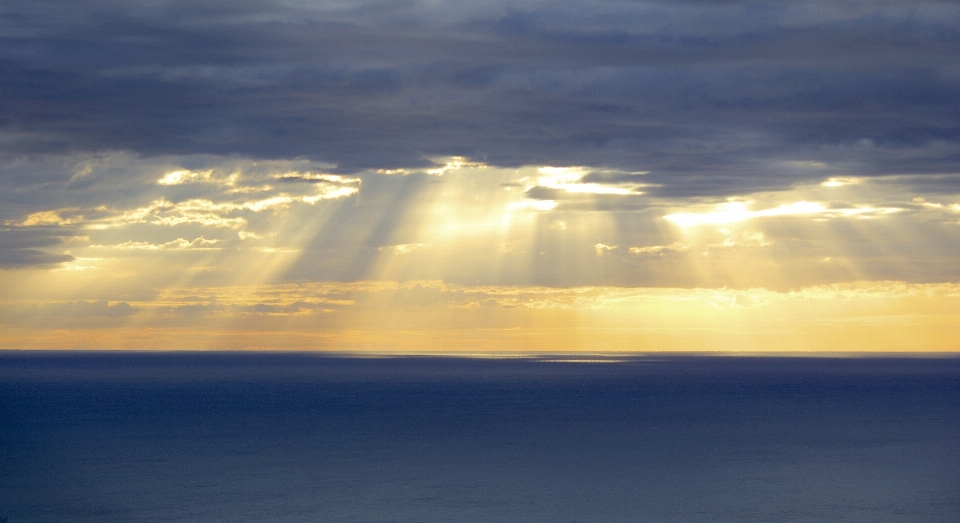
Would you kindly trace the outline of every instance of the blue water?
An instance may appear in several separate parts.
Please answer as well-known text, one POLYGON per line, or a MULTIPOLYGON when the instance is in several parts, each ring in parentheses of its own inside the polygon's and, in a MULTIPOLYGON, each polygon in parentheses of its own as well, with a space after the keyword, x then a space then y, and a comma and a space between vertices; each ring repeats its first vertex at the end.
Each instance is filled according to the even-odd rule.
POLYGON ((818 522, 960 522, 960 358, 877 359, 642 357, 607 363, 427 358, 358 359, 286 354, 87 354, 0 352, 0 514, 12 522, 818 522))

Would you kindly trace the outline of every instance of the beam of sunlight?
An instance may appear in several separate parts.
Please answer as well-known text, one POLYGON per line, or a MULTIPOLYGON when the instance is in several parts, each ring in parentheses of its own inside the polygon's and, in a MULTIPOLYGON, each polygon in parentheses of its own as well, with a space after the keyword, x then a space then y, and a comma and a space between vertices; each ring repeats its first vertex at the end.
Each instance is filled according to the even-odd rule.
MULTIPOLYGON (((697 199, 640 194, 642 174, 592 170, 584 167, 493 167, 456 157, 434 159, 434 168, 398 173, 334 174, 308 161, 253 162, 227 158, 168 158, 150 160, 122 157, 110 160, 131 174, 123 179, 128 198, 73 198, 70 205, 24 207, 24 212, 5 214, 3 234, 52 257, 49 264, 0 271, 0 345, 25 348, 265 348, 414 352, 555 351, 768 350, 956 350, 960 312, 955 284, 916 283, 952 281, 960 196, 911 192, 901 179, 824 178, 779 191, 739 195, 714 206, 697 199)), ((83 182, 110 184, 110 174, 93 162, 78 171, 83 182)))

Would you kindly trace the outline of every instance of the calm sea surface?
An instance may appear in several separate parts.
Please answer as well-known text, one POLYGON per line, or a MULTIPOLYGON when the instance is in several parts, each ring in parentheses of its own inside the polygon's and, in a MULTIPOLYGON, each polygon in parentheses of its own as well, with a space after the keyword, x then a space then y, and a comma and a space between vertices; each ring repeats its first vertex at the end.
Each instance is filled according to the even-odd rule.
POLYGON ((858 359, 695 357, 641 357, 605 363, 437 358, 358 359, 286 354, 85 354, 0 352, 0 514, 12 522, 664 522, 960 522, 960 358, 858 359))

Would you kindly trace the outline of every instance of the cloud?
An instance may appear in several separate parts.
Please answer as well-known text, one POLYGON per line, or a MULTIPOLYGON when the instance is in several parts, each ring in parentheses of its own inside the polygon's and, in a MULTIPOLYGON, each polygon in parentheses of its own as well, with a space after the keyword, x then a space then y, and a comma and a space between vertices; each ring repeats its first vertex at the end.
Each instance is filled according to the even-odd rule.
POLYGON ((128 241, 114 245, 91 245, 90 248, 109 248, 122 249, 145 250, 157 251, 158 250, 218 250, 219 248, 214 246, 221 240, 208 240, 202 237, 198 237, 191 241, 181 238, 161 244, 153 244, 148 242, 136 241, 128 241))
POLYGON ((74 260, 73 255, 51 253, 37 249, 7 249, 5 248, 0 251, 0 267, 5 268, 30 267, 39 267, 55 265, 74 260))
POLYGON ((721 242, 711 244, 707 245, 707 249, 719 249, 737 247, 766 247, 774 244, 767 240, 765 236, 762 232, 746 232, 732 233, 727 230, 720 230, 725 236, 721 242))
POLYGON ((209 181, 213 172, 212 170, 202 171, 176 170, 165 174, 162 178, 156 182, 160 185, 179 185, 187 183, 202 182, 209 181))
POLYGON ((137 313, 138 309, 133 307, 127 302, 110 303, 106 301, 75 301, 44 304, 38 308, 38 313, 43 316, 54 317, 85 318, 103 317, 110 318, 126 317, 137 313))
POLYGON ((616 178, 607 178, 601 183, 585 182, 587 176, 585 169, 565 167, 561 168, 555 167, 541 167, 537 170, 541 176, 537 180, 535 186, 528 190, 528 194, 537 189, 541 191, 550 190, 550 194, 556 197, 559 191, 576 194, 615 195, 635 195, 644 193, 637 190, 640 184, 636 183, 629 183, 625 186, 616 178))
POLYGON ((18 230, 0 229, 0 268, 50 267, 74 260, 73 256, 62 252, 64 243, 63 236, 57 232, 44 229, 24 230, 18 230), (61 251, 59 252, 50 252, 51 249, 61 251))
POLYGON ((721 225, 768 217, 802 216, 815 217, 862 217, 879 214, 887 214, 901 212, 902 208, 878 208, 866 206, 829 206, 820 202, 799 201, 771 208, 753 211, 749 209, 749 202, 729 202, 717 205, 717 211, 701 213, 676 213, 665 215, 664 218, 682 227, 689 227, 701 225, 721 225))
POLYGON ((672 244, 664 246, 660 245, 640 247, 630 247, 628 251, 631 254, 637 255, 662 256, 665 254, 678 253, 689 250, 689 246, 678 242, 672 244))
POLYGON ((597 256, 602 256, 615 250, 619 247, 615 245, 609 245, 602 243, 597 243, 594 247, 597 256))
POLYGON ((303 172, 288 172, 276 175, 277 179, 283 182, 297 182, 320 183, 328 183, 332 184, 354 186, 360 184, 362 180, 359 178, 334 174, 303 172))
POLYGON ((765 303, 763 295, 768 293, 753 291, 755 292, 716 292, 709 300, 710 306, 718 309, 737 308, 748 308, 765 303))
POLYGON ((765 288, 730 289, 686 288, 630 288, 599 286, 561 288, 530 286, 464 286, 435 281, 391 282, 362 281, 245 286, 230 288, 168 288, 153 300, 133 303, 98 301, 58 301, 18 308, 20 317, 71 318, 111 317, 118 318, 136 315, 148 325, 172 319, 186 323, 211 317, 242 318, 248 316, 298 316, 325 315, 336 310, 359 321, 369 321, 370 316, 413 307, 452 309, 500 308, 537 310, 556 309, 591 311, 614 310, 626 306, 647 306, 664 309, 683 303, 721 309, 759 307, 774 304, 801 304, 799 310, 815 311, 824 304, 869 313, 873 304, 889 305, 894 299, 906 304, 928 300, 956 304, 960 296, 960 287, 954 283, 916 284, 894 281, 852 282, 840 284, 810 286, 788 291, 777 291, 765 288))
POLYGON ((377 249, 380 251, 391 252, 399 254, 406 254, 419 249, 428 248, 432 245, 423 243, 414 243, 412 244, 401 244, 386 246, 382 246, 377 249))
MULTIPOLYGON (((115 1, 85 0, 74 2, 37 1, 4 6, 0 54, 0 155, 127 151, 146 156, 207 154, 265 159, 302 158, 326 162, 335 173, 446 171, 440 157, 493 166, 573 165, 643 174, 645 190, 663 197, 732 195, 786 187, 803 180, 896 174, 953 175, 960 150, 957 99, 960 95, 960 77, 953 59, 960 51, 956 30, 960 7, 951 2, 635 2, 541 1, 510 4, 495 2, 351 2, 201 1, 187 9, 177 0, 154 2, 150 7, 115 1), (812 162, 826 169, 797 168, 788 162, 812 162)), ((180 166, 155 176, 174 187, 209 183, 202 167, 180 166)), ((620 188, 611 176, 587 174, 581 189, 620 188)))
POLYGON ((956 265, 960 193, 918 193, 909 176, 857 177, 858 183, 823 184, 836 178, 819 166, 793 166, 817 171, 817 177, 784 190, 749 193, 733 198, 665 198, 656 194, 608 194, 576 190, 591 183, 604 187, 636 187, 651 174, 589 168, 453 166, 439 176, 420 171, 397 176, 365 171, 351 175, 329 172, 329 166, 306 160, 270 161, 208 156, 141 158, 126 154, 7 160, 0 165, 23 183, 0 192, 0 215, 11 239, 14 233, 41 243, 0 245, 5 267, 67 268, 92 281, 102 274, 152 274, 149 282, 126 282, 127 287, 161 286, 190 279, 228 284, 256 277, 282 281, 389 279, 406 280, 437 279, 463 284, 576 286, 580 285, 769 287, 778 288, 872 278, 922 282, 955 280, 956 265), (161 186, 156 181, 175 171, 212 172, 208 180, 161 186), (32 185, 25 174, 31 165, 43 182, 32 185), (676 226, 677 214, 698 225, 676 226), (59 179, 46 170, 61 169, 59 179), (616 248, 596 250, 598 243, 616 248))
POLYGON ((618 211, 639 210, 649 207, 650 200, 642 197, 648 184, 642 182, 638 179, 642 174, 613 171, 591 171, 584 167, 537 167, 537 177, 524 177, 522 180, 502 185, 511 188, 515 187, 524 189, 525 201, 515 203, 515 207, 527 207, 542 210, 551 210, 555 208, 562 211, 573 210, 600 211, 618 211))
MULTIPOLYGON (((9 198, 12 204, 0 213, 8 217, 2 222, 7 226, 19 229, 57 227, 65 236, 78 231, 113 229, 139 224, 175 227, 195 224, 206 227, 230 229, 245 233, 241 237, 260 237, 254 230, 246 230, 256 219, 255 214, 281 213, 296 205, 314 206, 321 201, 349 197, 358 193, 362 180, 356 177, 292 169, 291 167, 313 167, 309 162, 254 162, 229 158, 168 158, 146 160, 126 155, 107 156, 94 161, 75 160, 84 183, 77 184, 77 175, 49 181, 40 186, 10 187, 0 193, 0 198, 9 198), (210 168, 168 168, 169 163, 203 163, 210 168), (69 207, 45 207, 69 202, 69 207), (21 195, 20 202, 12 197, 13 193, 21 195), (265 182, 279 182, 277 186, 265 182), (14 214, 18 208, 23 214, 14 214)), ((42 162, 29 162, 38 170, 44 167, 42 162)), ((144 243, 142 238, 128 241, 144 243)))

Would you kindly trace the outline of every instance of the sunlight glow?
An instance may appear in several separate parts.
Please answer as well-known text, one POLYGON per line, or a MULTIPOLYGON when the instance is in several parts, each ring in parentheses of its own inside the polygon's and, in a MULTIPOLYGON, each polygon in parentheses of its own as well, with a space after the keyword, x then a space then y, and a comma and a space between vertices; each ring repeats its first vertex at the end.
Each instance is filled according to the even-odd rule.
POLYGON ((632 187, 631 188, 594 183, 581 183, 581 180, 589 173, 582 167, 539 167, 538 172, 544 176, 538 178, 537 185, 552 189, 564 190, 569 193, 601 194, 616 195, 638 195, 644 193, 632 187))
POLYGON ((214 170, 199 171, 181 170, 176 170, 168 173, 158 180, 156 184, 168 186, 175 185, 180 185, 193 182, 206 181, 210 180, 214 170))
POLYGON ((18 310, 19 326, 5 330, 1 342, 31 349, 58 340, 66 348, 158 349, 174 345, 186 349, 265 349, 279 345, 289 350, 343 349, 411 353, 451 352, 453 348, 533 352, 682 350, 794 351, 956 350, 960 289, 957 284, 911 284, 896 281, 819 285, 783 292, 760 288, 739 289, 671 288, 457 286, 438 281, 361 281, 349 282, 267 284, 208 287, 167 287, 148 299, 108 300, 57 300, 38 305, 35 300, 0 299, 0 311, 18 310), (489 328, 486 318, 493 314, 500 318, 497 328, 489 328), (160 328, 172 322, 180 328, 160 328), (89 329, 97 324, 111 329, 89 329))
POLYGON ((552 200, 523 200, 521 201, 513 202, 509 204, 509 209, 534 209, 540 211, 548 211, 553 209, 557 206, 557 202, 552 200))
POLYGON ((860 184, 863 180, 859 178, 845 177, 832 177, 823 182, 821 185, 825 187, 838 187, 850 185, 860 184))
POLYGON ((440 164, 440 167, 427 170, 427 174, 441 176, 450 171, 458 170, 467 168, 474 169, 482 169, 488 166, 481 162, 469 162, 466 158, 457 156, 445 157, 431 159, 436 164, 440 164))
POLYGON ((748 205, 753 202, 729 202, 717 205, 717 211, 705 213, 677 213, 665 215, 664 218, 684 228, 700 225, 719 225, 745 221, 758 218, 778 216, 811 216, 838 217, 877 214, 887 214, 903 211, 898 208, 888 208, 862 207, 831 209, 819 202, 800 201, 772 208, 756 211, 749 210, 748 205))

